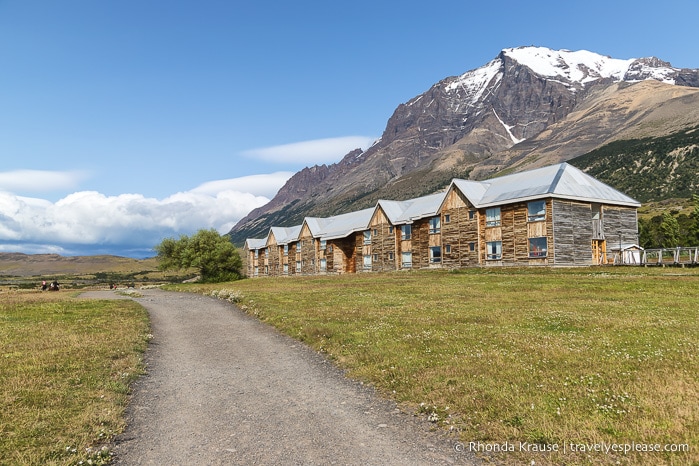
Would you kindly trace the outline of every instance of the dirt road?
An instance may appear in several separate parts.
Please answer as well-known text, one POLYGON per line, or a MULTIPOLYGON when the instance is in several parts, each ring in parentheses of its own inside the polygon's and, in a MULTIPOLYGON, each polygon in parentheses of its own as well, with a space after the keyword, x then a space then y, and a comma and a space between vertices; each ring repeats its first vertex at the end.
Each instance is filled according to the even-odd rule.
MULTIPOLYGON (((135 299, 147 309, 151 318, 153 339, 146 354, 147 375, 137 381, 127 415, 128 428, 115 440, 116 465, 224 465, 244 464, 281 465, 292 464, 315 465, 344 464, 391 465, 472 464, 473 458, 455 447, 457 441, 431 431, 432 424, 398 410, 394 404, 377 396, 371 389, 347 378, 331 363, 302 344, 282 335, 228 303, 197 295, 144 289, 141 297, 135 299)), ((84 293, 85 298, 118 298, 113 291, 84 293)))

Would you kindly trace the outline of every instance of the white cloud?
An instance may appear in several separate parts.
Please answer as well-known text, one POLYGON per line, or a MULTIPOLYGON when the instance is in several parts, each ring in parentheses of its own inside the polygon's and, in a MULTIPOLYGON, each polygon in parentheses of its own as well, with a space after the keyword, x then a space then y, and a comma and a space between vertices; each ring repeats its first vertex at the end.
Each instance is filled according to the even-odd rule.
POLYGON ((294 173, 285 171, 275 172, 276 173, 252 175, 230 179, 211 181, 203 184, 192 190, 192 192, 204 194, 213 194, 226 191, 245 192, 260 196, 264 196, 270 198, 274 197, 279 190, 294 173))
POLYGON ((244 156, 272 162, 302 164, 308 165, 338 162, 345 155, 355 149, 360 148, 364 150, 371 146, 376 139, 372 137, 356 136, 348 136, 346 137, 330 138, 306 141, 275 146, 248 150, 243 152, 244 156))
POLYGON ((24 169, 5 172, 0 172, 0 191, 15 192, 44 192, 56 190, 64 190, 76 188, 82 180, 86 179, 90 175, 85 171, 62 171, 32 170, 24 169))
POLYGON ((214 228, 221 233, 227 233, 234 224, 252 210, 269 202, 271 196, 265 194, 276 193, 292 173, 279 172, 267 175, 257 175, 205 183, 192 190, 174 194, 161 200, 136 194, 109 196, 93 191, 82 191, 71 194, 54 203, 43 199, 18 196, 7 192, 0 192, 0 251, 9 251, 30 253, 47 252, 70 254, 78 251, 85 254, 104 253, 117 254, 121 251, 141 251, 141 255, 153 255, 152 248, 166 237, 177 237, 182 234, 191 234, 201 229, 214 228))

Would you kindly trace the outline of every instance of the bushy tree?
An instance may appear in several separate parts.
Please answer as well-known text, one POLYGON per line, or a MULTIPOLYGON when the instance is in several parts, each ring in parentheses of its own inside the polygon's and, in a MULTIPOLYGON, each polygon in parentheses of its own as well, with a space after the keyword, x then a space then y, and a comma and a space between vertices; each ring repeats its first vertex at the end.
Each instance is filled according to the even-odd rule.
POLYGON ((699 195, 693 193, 692 200, 694 207, 692 212, 690 215, 691 220, 690 227, 688 235, 691 243, 689 246, 699 246, 699 195))
POLYGON ((661 246, 665 248, 670 248, 679 246, 680 228, 677 219, 668 212, 663 212, 662 221, 659 227, 659 231, 661 238, 661 246))
POLYGON ((161 270, 183 269, 194 268, 198 269, 203 282, 218 282, 234 280, 241 278, 242 261, 237 250, 227 237, 221 235, 213 229, 208 230, 201 230, 191 236, 182 235, 178 240, 171 238, 166 238, 155 248, 161 270))

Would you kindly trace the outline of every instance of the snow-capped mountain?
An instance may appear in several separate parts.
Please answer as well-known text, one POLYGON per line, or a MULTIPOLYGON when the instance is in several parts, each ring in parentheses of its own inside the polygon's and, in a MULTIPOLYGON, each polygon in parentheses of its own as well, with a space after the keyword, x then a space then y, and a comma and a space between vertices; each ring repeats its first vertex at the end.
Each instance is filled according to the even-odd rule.
POLYGON ((581 155, 636 128, 647 127, 662 132, 669 121, 699 121, 699 70, 675 68, 658 58, 617 59, 586 51, 553 50, 543 47, 505 48, 489 63, 461 75, 443 79, 425 92, 398 106, 389 120, 380 140, 365 152, 353 151, 338 163, 307 168, 293 176, 270 203, 252 212, 232 229, 231 236, 237 244, 249 237, 265 235, 269 225, 293 225, 309 215, 322 216, 373 206, 378 198, 401 199, 420 196, 442 188, 454 177, 482 178, 508 167, 529 165, 534 160, 553 163, 581 155), (672 115, 672 106, 684 106, 677 115, 672 115), (666 123, 642 126, 653 119, 666 123))
POLYGON ((550 80, 559 78, 565 83, 572 86, 578 85, 582 86, 606 78, 616 81, 634 82, 648 79, 652 79, 671 84, 675 84, 675 78, 681 70, 672 67, 669 63, 663 62, 655 58, 635 59, 622 60, 600 55, 589 51, 576 51, 562 50, 556 51, 541 47, 522 47, 502 50, 504 55, 529 68, 535 73, 550 80))

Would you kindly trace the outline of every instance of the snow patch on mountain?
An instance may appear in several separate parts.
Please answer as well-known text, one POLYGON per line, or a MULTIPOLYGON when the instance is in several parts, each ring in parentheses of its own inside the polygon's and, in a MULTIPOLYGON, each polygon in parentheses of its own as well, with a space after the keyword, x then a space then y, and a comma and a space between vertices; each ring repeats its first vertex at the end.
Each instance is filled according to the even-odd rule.
POLYGON ((470 106, 482 100, 481 98, 486 90, 495 88, 499 83, 503 77, 502 68, 502 63, 499 59, 495 59, 482 67, 469 71, 454 79, 445 86, 445 92, 450 93, 463 91, 468 99, 470 106))
POLYGON ((520 139, 514 136, 514 135, 511 130, 515 127, 513 126, 507 125, 499 116, 495 110, 493 108, 493 112, 498 121, 500 122, 505 129, 514 144, 517 144, 524 141, 526 139, 520 139))

